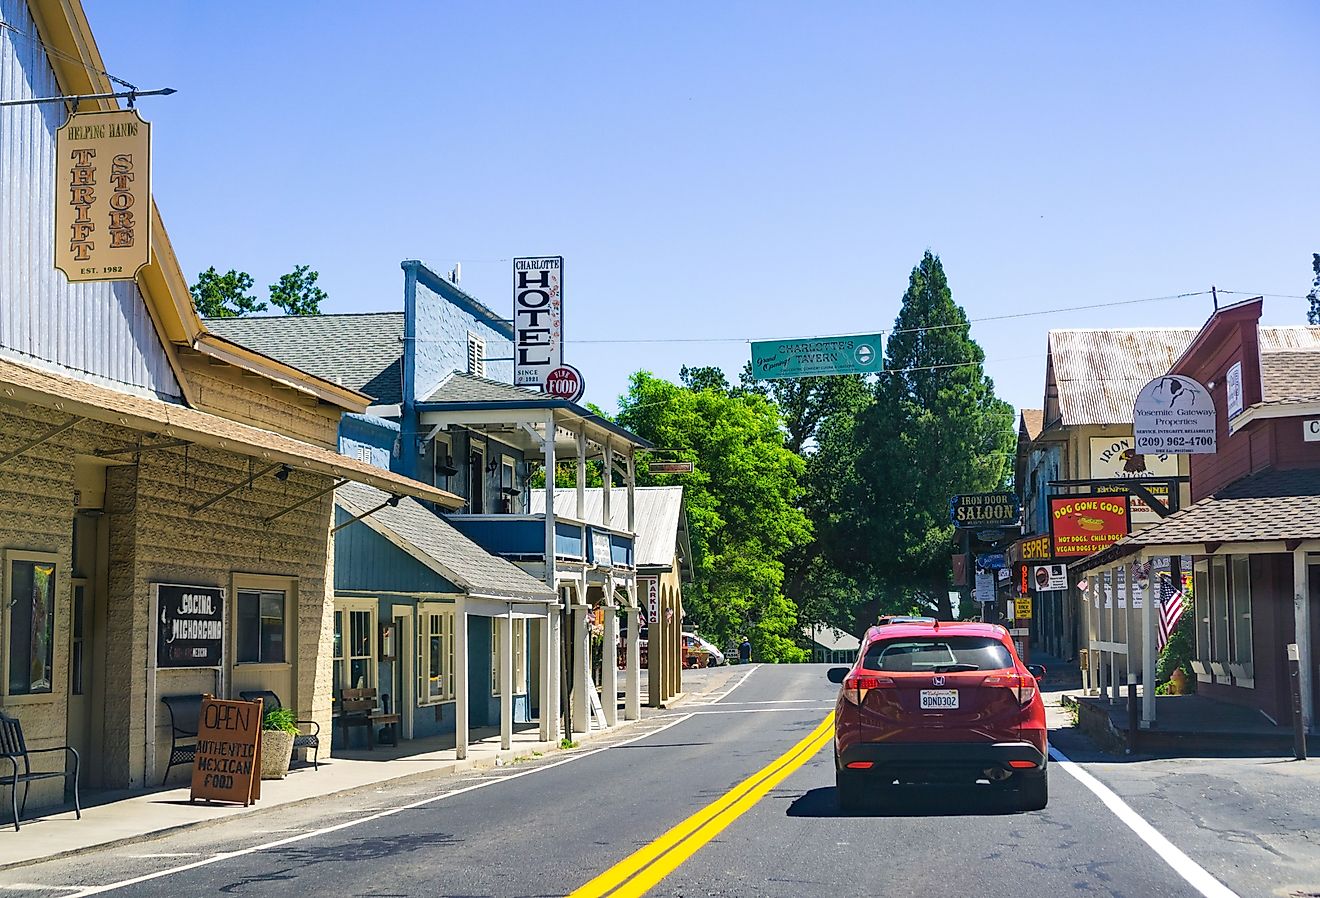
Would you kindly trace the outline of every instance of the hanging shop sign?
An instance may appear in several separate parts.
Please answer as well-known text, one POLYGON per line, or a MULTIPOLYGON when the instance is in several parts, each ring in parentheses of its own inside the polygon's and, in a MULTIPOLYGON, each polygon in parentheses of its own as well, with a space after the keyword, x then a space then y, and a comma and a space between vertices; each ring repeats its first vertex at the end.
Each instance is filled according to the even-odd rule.
POLYGON ((1006 568, 1007 562, 1005 555, 1002 553, 983 553, 976 556, 976 565, 981 568, 992 570, 998 570, 1006 568))
POLYGON ((956 527, 965 528, 984 527, 988 525, 1016 525, 1020 519, 1020 503, 1017 494, 1006 492, 970 494, 955 496, 950 499, 950 520, 956 527))
POLYGON ((1021 540, 1016 544, 1018 559, 1022 561, 1029 561, 1046 560, 1052 558, 1050 537, 1045 535, 1034 537, 1021 540))
POLYGON ((1240 414, 1243 410, 1242 361, 1237 361, 1227 369, 1225 380, 1227 413, 1230 418, 1240 414))
POLYGON ((1067 586, 1067 566, 1063 564, 1050 564, 1046 565, 1035 565, 1032 569, 1032 583, 1035 591, 1046 591, 1065 590, 1067 586))
POLYGON ((649 474, 690 474, 694 472, 694 462, 649 462, 647 468, 649 474))
POLYGON ((564 261, 562 256, 514 258, 514 385, 543 389, 550 374, 562 366, 562 297, 564 261))
POLYGON ((585 388, 584 378, 579 370, 571 365, 561 364, 548 374, 543 385, 543 390, 555 398, 573 402, 577 402, 583 395, 585 388))
POLYGON ((1213 454, 1216 450, 1216 411, 1210 395, 1204 386, 1189 377, 1169 374, 1158 377, 1146 384, 1138 394, 1133 409, 1134 449, 1143 454, 1179 453, 1196 454, 1213 454))
POLYGON ((261 699, 253 702, 218 700, 208 695, 203 697, 199 717, 190 795, 190 802, 199 799, 241 803, 246 807, 260 798, 260 740, 262 728, 263 706, 261 699))
POLYGON ((789 340, 760 341, 751 343, 751 365, 756 380, 784 379, 803 377, 877 373, 883 370, 883 335, 879 334, 856 335, 789 340))
POLYGON ((646 624, 653 624, 657 622, 659 611, 658 578, 653 577, 638 577, 637 580, 640 590, 644 591, 646 604, 646 624))
POLYGON ((56 135, 54 265, 70 282, 130 280, 150 261, 150 126, 134 109, 72 113, 56 135))
POLYGON ((992 571, 977 568, 975 576, 974 595, 975 600, 981 603, 994 602, 996 598, 996 584, 995 577, 992 571))
POLYGON ((154 595, 154 617, 157 629, 156 650, 156 667, 161 668, 182 668, 186 667, 217 668, 222 666, 225 624, 225 592, 223 588, 168 584, 151 584, 154 595))
POLYGON ((1033 616, 1033 605, 1031 597, 1019 597, 1014 600, 1014 620, 1030 620, 1033 616))
POLYGON ((1053 552, 1054 557, 1068 557, 1088 555, 1106 548, 1126 536, 1129 531, 1128 505, 1126 497, 1089 496, 1085 497, 1055 497, 1050 499, 1053 552))
MULTIPOLYGON (((1131 436, 1095 437, 1090 439, 1090 477, 1096 479, 1139 479, 1176 477, 1178 473, 1177 454, 1167 453, 1145 455, 1137 453, 1131 436)), ((1146 502, 1136 495, 1131 495, 1131 518, 1133 525, 1157 522, 1161 518, 1146 502)), ((1144 487, 1167 504, 1169 491, 1169 483, 1149 483, 1144 487)), ((1095 486, 1096 493, 1123 494, 1126 488, 1119 486, 1095 486)))

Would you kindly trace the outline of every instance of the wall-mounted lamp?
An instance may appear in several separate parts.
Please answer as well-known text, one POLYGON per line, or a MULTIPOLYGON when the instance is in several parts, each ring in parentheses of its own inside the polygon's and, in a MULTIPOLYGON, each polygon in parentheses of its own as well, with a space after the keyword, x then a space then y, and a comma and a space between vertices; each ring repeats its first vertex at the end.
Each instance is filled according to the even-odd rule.
POLYGON ((292 471, 291 467, 286 464, 281 467, 274 475, 275 479, 281 482, 287 482, 292 471))

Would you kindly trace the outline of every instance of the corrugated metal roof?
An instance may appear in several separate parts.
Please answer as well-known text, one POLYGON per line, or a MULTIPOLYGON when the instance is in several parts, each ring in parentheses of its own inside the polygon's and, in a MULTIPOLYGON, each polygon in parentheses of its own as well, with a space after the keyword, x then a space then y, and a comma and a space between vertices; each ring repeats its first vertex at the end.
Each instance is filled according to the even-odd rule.
POLYGON ((1267 353, 1295 350, 1320 350, 1320 326, 1296 325, 1298 326, 1281 326, 1259 327, 1258 331, 1261 353, 1267 353))
POLYGON ((1058 398, 1061 422, 1064 426, 1131 423, 1133 403, 1139 390, 1154 377, 1166 373, 1199 332, 1197 328, 1134 328, 1130 329, 1102 329, 1050 330, 1048 337, 1048 346, 1058 398))
MULTIPOLYGON (((679 486, 639 487, 635 490, 635 517, 636 533, 635 558, 637 567, 670 567, 678 550, 679 529, 682 512, 683 487, 679 486)), ((623 531, 627 530, 627 497, 625 488, 616 488, 612 492, 610 528, 623 531)), ((585 523, 603 523, 603 488, 585 489, 585 523)), ((576 490, 569 488, 555 490, 555 509, 557 514, 577 519, 576 490)), ((545 491, 538 490, 531 493, 532 513, 540 514, 545 512, 545 491)))
POLYGON ((816 644, 829 651, 854 651, 860 649, 860 642, 855 636, 835 628, 808 628, 803 631, 816 644))
MULTIPOLYGON (((387 506, 362 519, 364 524, 397 544, 402 542, 413 556, 471 594, 491 598, 505 598, 552 602, 557 595, 543 583, 506 560, 491 554, 459 532, 445 520, 410 498, 404 498, 394 507, 387 506)), ((348 483, 336 490, 335 503, 351 515, 356 516, 379 506, 389 498, 389 494, 362 484, 348 483)))

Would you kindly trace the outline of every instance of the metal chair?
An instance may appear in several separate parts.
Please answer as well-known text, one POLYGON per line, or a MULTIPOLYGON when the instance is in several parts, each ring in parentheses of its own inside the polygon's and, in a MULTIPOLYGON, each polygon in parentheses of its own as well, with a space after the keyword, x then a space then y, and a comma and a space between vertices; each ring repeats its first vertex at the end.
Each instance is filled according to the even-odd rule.
POLYGON ((11 802, 15 831, 19 830, 19 818, 25 807, 31 782, 46 779, 63 778, 67 789, 70 776, 72 779, 74 803, 77 820, 81 818, 81 811, 78 790, 80 759, 76 750, 68 745, 44 749, 27 749, 20 721, 0 710, 0 757, 7 758, 13 767, 9 774, 0 773, 0 786, 7 785, 11 787, 11 802), (30 755, 53 752, 66 752, 65 770, 57 771, 31 771, 30 755), (17 787, 20 782, 25 786, 21 809, 17 796, 17 787), (71 773, 67 768, 67 758, 70 754, 73 759, 73 769, 71 773), (21 758, 23 771, 18 771, 21 758))
MULTIPOLYGON (((315 721, 307 720, 299 720, 295 723, 300 727, 309 727, 311 732, 301 733, 295 736, 293 746, 295 750, 299 748, 310 748, 313 752, 313 762, 314 770, 319 769, 319 739, 320 727, 315 721)), ((284 707, 277 694, 268 690, 249 690, 240 692, 240 697, 246 701, 254 701, 259 698, 263 700, 263 707, 266 712, 284 707)))

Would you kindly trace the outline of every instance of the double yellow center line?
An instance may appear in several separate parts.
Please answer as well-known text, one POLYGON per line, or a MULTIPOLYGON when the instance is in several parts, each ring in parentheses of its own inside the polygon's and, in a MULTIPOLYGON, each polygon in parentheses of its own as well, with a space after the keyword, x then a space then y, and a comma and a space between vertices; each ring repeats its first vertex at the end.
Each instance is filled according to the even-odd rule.
POLYGON ((635 852, 573 892, 568 898, 636 898, 643 895, 697 851, 750 809, 767 793, 809 760, 832 739, 834 715, 832 711, 811 733, 774 761, 737 785, 718 799, 672 828, 658 839, 635 852))

